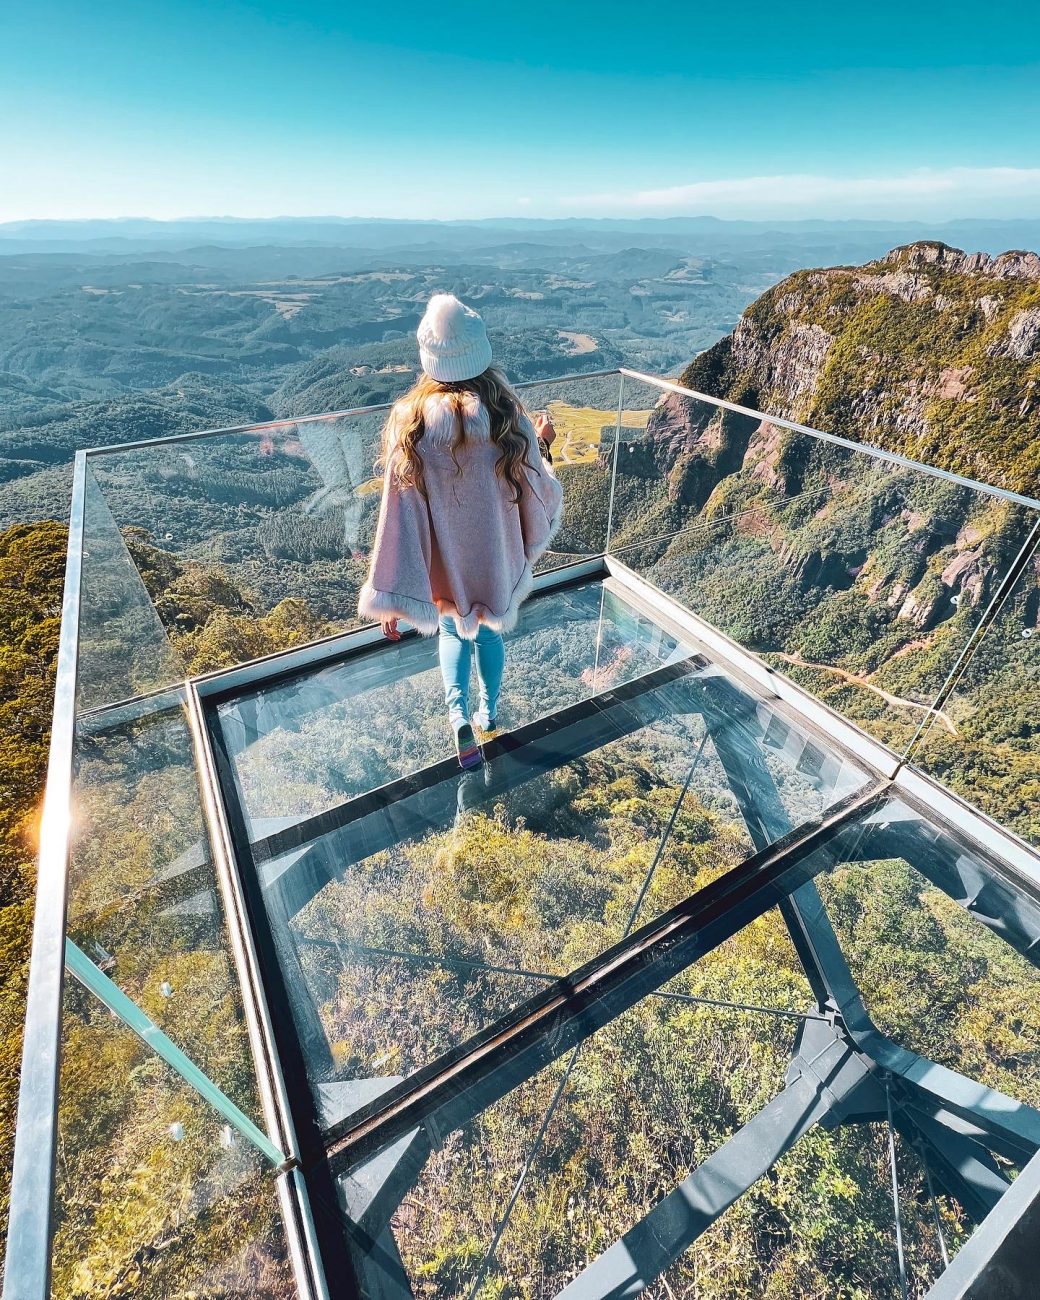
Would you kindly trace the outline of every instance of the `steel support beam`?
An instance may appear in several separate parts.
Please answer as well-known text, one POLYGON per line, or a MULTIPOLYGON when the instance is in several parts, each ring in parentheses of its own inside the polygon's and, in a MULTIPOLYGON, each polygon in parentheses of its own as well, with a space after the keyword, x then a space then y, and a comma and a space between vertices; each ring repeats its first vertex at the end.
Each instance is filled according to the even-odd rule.
MULTIPOLYGON (((906 1050, 881 1033, 871 1020, 814 880, 807 880, 780 905, 811 986, 822 1005, 836 1010, 858 1050, 900 1079, 900 1094, 909 1104, 919 1097, 926 1112, 929 1104, 948 1109, 977 1127, 996 1150, 1014 1148, 1032 1153, 1040 1147, 1040 1112, 906 1050)), ((729 734, 719 724, 716 748, 754 843, 781 831, 788 819, 767 766, 734 749, 729 734)), ((987 1151, 976 1143, 979 1155, 963 1144, 971 1140, 924 1114, 920 1115, 922 1137, 931 1145, 947 1134, 950 1147, 941 1160, 936 1149, 940 1177, 950 1176, 948 1187, 974 1216, 989 1211, 998 1186, 1005 1185, 987 1151)), ((832 864, 900 856, 900 846, 907 844, 906 823, 880 809, 859 824, 847 824, 831 843, 832 864)), ((937 879, 951 883, 933 843, 924 838, 915 838, 916 855, 937 879)), ((951 859, 962 852, 951 842, 951 859)), ((714 723, 706 711, 706 722, 710 730, 714 723)), ((903 1123, 915 1123, 908 1113, 903 1123)))
POLYGON ((559 1295, 559 1300, 630 1300, 655 1280, 728 1208, 772 1168, 806 1131, 825 1119, 874 1118, 884 1109, 884 1095, 868 1064, 842 1037, 835 1027, 816 1021, 804 1024, 788 1074, 787 1086, 612 1246, 585 1268, 559 1295))
POLYGON ((820 857, 814 851, 826 847, 847 821, 876 806, 884 792, 872 788, 838 805, 824 823, 788 837, 762 854, 756 854, 679 905, 639 929, 567 977, 559 979, 453 1051, 413 1075, 379 1103, 327 1132, 329 1160, 335 1172, 349 1168, 423 1123, 434 1145, 500 1098, 748 924, 812 874, 820 857))
MULTIPOLYGON (((910 1090, 905 1094, 910 1100, 913 1090, 958 1114, 1001 1142, 1040 1149, 1040 1112, 897 1045, 876 1028, 865 1009, 816 890, 816 898, 807 904, 804 890, 800 896, 799 913, 817 965, 826 973, 836 1007, 851 1038, 860 1050, 893 1074, 910 1090)), ((836 836, 835 859, 842 862, 845 847, 836 836)))
POLYGON ((897 1112, 895 1126, 911 1144, 919 1137, 926 1149, 932 1171, 945 1188, 961 1205, 974 1222, 981 1222, 1002 1197, 1010 1184, 984 1146, 959 1132, 923 1116, 897 1112))
POLYGON ((949 834, 924 819, 908 806, 905 816, 893 816, 892 821, 874 826, 854 849, 848 862, 866 862, 889 859, 902 859, 986 927, 1035 965, 1040 965, 1040 890, 1035 896, 1011 881, 985 853, 970 851, 949 834))
POLYGON ((1040 1238, 1040 1157, 1039 1153, 1010 1185, 997 1212, 989 1215, 965 1244, 928 1293, 926 1300, 1037 1300, 1037 1242, 1040 1238))
MULTIPOLYGON (((745 740, 740 744, 727 726, 723 700, 719 699, 705 714, 705 721, 753 844, 760 850, 790 832, 790 819, 759 747, 745 740)), ((815 884, 810 880, 779 903, 779 909, 787 927, 811 988, 820 1008, 836 1008, 835 991, 839 989, 842 1000, 850 1005, 858 1002, 864 1018, 866 1013, 815 884), (813 946, 807 931, 807 915, 820 933, 821 945, 813 946), (828 961, 822 964, 817 949, 825 946, 828 961)))

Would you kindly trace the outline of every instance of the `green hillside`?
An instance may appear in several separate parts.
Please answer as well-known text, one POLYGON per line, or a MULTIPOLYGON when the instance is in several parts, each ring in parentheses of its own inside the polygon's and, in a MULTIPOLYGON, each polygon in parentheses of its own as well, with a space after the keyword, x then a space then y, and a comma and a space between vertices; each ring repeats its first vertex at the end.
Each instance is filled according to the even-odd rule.
MULTIPOLYGON (((619 449, 600 381, 584 381, 561 408, 561 471, 568 502, 560 553, 582 555, 602 545, 615 456, 614 540, 624 560, 899 752, 909 745, 1033 526, 1028 511, 686 398, 636 396, 619 449)), ((1035 494, 1038 463, 1034 395, 1040 372, 1040 259, 1029 253, 990 258, 923 243, 860 267, 798 272, 769 291, 682 376, 688 386, 1035 494)), ((681 978, 679 1000, 650 999, 597 1035, 581 1059, 479 1300, 544 1300, 780 1088, 794 1035, 787 1022, 689 1000, 705 997, 803 1010, 811 1000, 781 919, 771 912, 681 978)), ((320 970, 321 946, 355 926, 358 940, 434 953, 450 925, 470 957, 521 972, 570 967, 615 935, 681 790, 669 768, 682 738, 672 719, 549 775, 454 829, 375 854, 301 918, 320 970)), ((405 384, 404 339, 338 343, 282 373, 274 387, 204 369, 146 391, 72 397, 57 386, 55 358, 35 380, 5 376, 0 506, 31 519, 0 535, 0 747, 5 751, 0 904, 0 1165, 11 1146, 32 885, 33 827, 43 776, 65 543, 56 515, 73 447, 368 402, 405 384)), ((222 1147, 215 1121, 106 1015, 76 990, 69 994, 55 1294, 168 1300, 185 1295, 289 1295, 290 1282, 273 1199, 248 1157, 222 1147), (241 1259, 232 1251, 237 1226, 248 1220, 257 1240, 241 1259)), ((299 645, 353 619, 376 498, 349 516, 317 471, 296 427, 262 440, 235 437, 101 463, 97 472, 130 553, 184 668, 193 673, 299 645)), ((79 817, 95 830, 78 858, 71 935, 115 953, 121 985, 181 1042, 191 1039, 205 1067, 248 1112, 257 1109, 237 997, 214 913, 170 923, 177 886, 160 873, 201 838, 188 732, 176 709, 85 744, 79 817), (179 992, 171 1001, 155 985, 159 966, 179 992)), ((922 1051, 1040 1105, 1040 1047, 1035 970, 901 862, 827 875, 820 885, 879 1023, 910 1041, 926 999, 942 1001, 942 1024, 922 1051)), ((875 1131, 814 1131, 697 1243, 652 1295, 710 1300, 896 1300, 886 1150, 875 1131)), ((1035 552, 958 690, 929 726, 917 761, 1022 835, 1040 843, 1040 634, 1039 566, 1035 552)), ((559 1074, 550 1068, 436 1153, 394 1227, 421 1300, 464 1297, 559 1074)), ((329 963, 324 975, 337 1064, 348 1073, 412 1067, 419 1022, 431 1039, 450 1044, 499 1013, 504 986, 476 971, 329 963)), ((646 906, 664 908, 737 862, 749 849, 735 809, 706 783, 691 788, 646 906)), ((941 1268, 920 1162, 900 1147, 906 1243, 920 1293, 941 1268)), ((259 318, 270 347, 331 325, 330 305, 267 294, 234 309, 259 318)), ((115 678, 137 686, 138 657, 113 653, 120 612, 93 625, 115 678)), ((544 326, 525 365, 566 364, 554 329, 544 326)), ((959 1245, 971 1226, 956 1202, 939 1197, 948 1242, 959 1245)), ((543 654, 548 692, 572 648, 558 635, 543 654)), ((627 255, 625 273, 668 275, 667 258, 627 255)), ((336 782, 316 760, 300 778, 331 799, 336 782)), ((314 748, 335 756, 342 739, 331 721, 314 748)), ((378 418, 364 428, 366 464, 374 457, 378 418)))
MULTIPOLYGON (((996 818, 1040 844, 1040 661, 1040 554, 1035 549, 940 718, 927 711, 1038 524, 1035 512, 921 473, 885 464, 797 433, 679 396, 669 396, 655 409, 646 434, 619 462, 617 540, 629 562, 901 754, 925 723, 916 761, 996 818)), ((803 271, 779 283, 748 309, 734 333, 692 361, 681 378, 688 387, 1035 496, 1040 458, 1040 263, 1036 254, 970 255, 929 243, 898 249, 866 267, 803 271)))

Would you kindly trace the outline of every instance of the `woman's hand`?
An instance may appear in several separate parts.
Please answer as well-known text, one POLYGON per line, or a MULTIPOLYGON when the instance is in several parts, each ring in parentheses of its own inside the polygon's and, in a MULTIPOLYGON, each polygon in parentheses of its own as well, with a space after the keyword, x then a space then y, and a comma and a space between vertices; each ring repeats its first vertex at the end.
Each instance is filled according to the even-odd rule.
POLYGON ((551 446, 556 436, 556 432, 551 418, 547 412, 537 412, 532 419, 538 438, 548 446, 551 446))
POLYGON ((384 636, 391 641, 398 641, 402 638, 398 628, 398 619, 395 617, 390 618, 381 620, 381 628, 384 636))

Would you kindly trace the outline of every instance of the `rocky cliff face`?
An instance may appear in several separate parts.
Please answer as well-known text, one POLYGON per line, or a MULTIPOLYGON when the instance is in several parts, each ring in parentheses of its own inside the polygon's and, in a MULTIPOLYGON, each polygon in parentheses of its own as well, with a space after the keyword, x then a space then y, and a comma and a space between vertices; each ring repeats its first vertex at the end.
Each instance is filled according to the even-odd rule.
MULTIPOLYGON (((695 359, 681 377, 684 385, 1035 496, 1040 485, 1040 258, 1034 253, 968 254, 939 243, 919 243, 894 250, 866 266, 800 271, 775 286, 749 308, 732 334, 695 359)), ((656 412, 650 428, 669 444, 673 459, 695 457, 703 466, 742 457, 753 432, 745 422, 726 422, 694 404, 671 398, 656 412)))
MULTIPOLYGON (((1001 820, 1039 843, 1040 726, 1036 684, 1040 677, 1040 550, 1036 546, 1036 512, 912 469, 890 465, 772 423, 676 395, 652 411, 647 438, 630 440, 616 459, 612 540, 630 565, 899 753, 917 739, 913 760, 1001 820), (932 707, 1000 591, 999 611, 939 714, 932 707)), ((691 388, 996 484, 1040 495, 1040 262, 1036 254, 970 255, 936 244, 917 244, 862 267, 807 271, 790 276, 751 306, 732 335, 695 359, 681 378, 691 388)))

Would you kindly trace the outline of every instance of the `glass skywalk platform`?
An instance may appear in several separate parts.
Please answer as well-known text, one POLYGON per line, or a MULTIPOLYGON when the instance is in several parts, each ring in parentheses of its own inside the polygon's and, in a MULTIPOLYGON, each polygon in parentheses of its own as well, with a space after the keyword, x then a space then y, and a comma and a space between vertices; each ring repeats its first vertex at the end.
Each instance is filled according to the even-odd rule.
POLYGON ((1040 856, 1037 852, 1037 503, 637 376, 613 374, 529 387, 524 400, 556 416, 568 517, 508 644, 501 725, 476 772, 460 773, 444 719, 435 643, 409 632, 395 644, 350 620, 378 498, 370 474, 382 412, 349 413, 90 453, 78 459, 4 1297, 241 1295, 469 1298, 704 1294, 1007 1295, 1035 1209, 1040 1180, 1040 856), (709 442, 730 447, 727 466, 695 463, 709 442))

